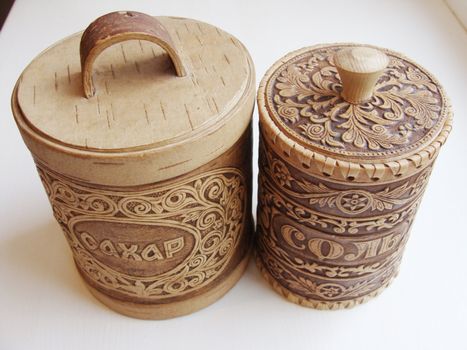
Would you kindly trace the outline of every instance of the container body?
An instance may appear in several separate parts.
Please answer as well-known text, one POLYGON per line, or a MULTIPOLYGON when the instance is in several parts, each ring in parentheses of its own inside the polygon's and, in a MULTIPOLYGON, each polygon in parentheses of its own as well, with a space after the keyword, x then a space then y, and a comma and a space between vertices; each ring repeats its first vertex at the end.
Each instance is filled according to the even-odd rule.
POLYGON ((12 94, 12 111, 24 141, 33 156, 56 218, 69 242, 78 271, 92 294, 109 307, 125 315, 146 319, 163 319, 188 314, 212 303, 228 291, 241 276, 247 265, 252 240, 251 189, 251 125, 255 88, 253 63, 245 47, 231 35, 206 23, 180 17, 154 17, 134 11, 118 11, 99 17, 83 32, 69 36, 38 55, 22 73, 12 94))
POLYGON ((94 295, 112 309, 133 317, 155 319, 172 317, 190 313, 215 301, 234 285, 246 267, 251 240, 251 128, 248 128, 238 141, 226 152, 202 167, 176 178, 152 184, 128 187, 105 186, 76 180, 51 169, 39 159, 35 157, 37 168, 53 209, 54 215, 61 227, 71 247, 76 265, 84 281, 94 295))
POLYGON ((409 233, 436 158, 451 129, 452 117, 449 101, 436 78, 422 67, 399 53, 384 48, 350 43, 338 43, 312 46, 289 53, 274 64, 263 77, 257 93, 260 127, 259 187, 257 220, 257 262, 264 276, 281 295, 298 304, 320 309, 348 308, 367 300, 389 285, 397 274, 409 233))
POLYGON ((410 228, 429 178, 435 156, 428 165, 420 167, 417 173, 391 181, 368 183, 356 183, 337 181, 307 173, 303 167, 299 170, 288 162, 287 156, 277 154, 270 145, 270 140, 261 135, 260 141, 257 243, 257 262, 263 274, 278 292, 294 302, 302 305, 320 309, 334 309, 352 307, 376 295, 393 280, 397 274, 405 245, 409 237, 410 228))

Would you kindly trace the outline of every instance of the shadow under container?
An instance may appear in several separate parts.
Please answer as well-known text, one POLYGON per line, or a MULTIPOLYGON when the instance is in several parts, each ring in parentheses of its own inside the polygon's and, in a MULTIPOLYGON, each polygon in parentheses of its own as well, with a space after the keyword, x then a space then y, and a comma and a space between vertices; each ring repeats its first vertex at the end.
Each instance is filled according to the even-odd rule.
POLYGON ((235 284, 246 268, 252 240, 251 191, 251 117, 254 106, 254 68, 248 52, 238 40, 216 27, 190 19, 150 16, 135 12, 117 12, 103 16, 91 24, 84 33, 75 34, 52 46, 36 57, 19 78, 12 97, 13 114, 26 144, 32 154, 56 217, 71 247, 77 268, 92 294, 109 307, 121 313, 138 318, 161 319, 190 313, 214 302, 235 284))
POLYGON ((349 308, 376 295, 391 282, 397 274, 412 223, 440 148, 451 130, 451 111, 443 89, 430 73, 402 55, 386 49, 350 44, 333 44, 309 47, 290 53, 272 66, 261 82, 258 94, 260 125, 259 191, 257 218, 257 263, 263 275, 276 291, 291 301, 304 306, 321 309, 349 308))

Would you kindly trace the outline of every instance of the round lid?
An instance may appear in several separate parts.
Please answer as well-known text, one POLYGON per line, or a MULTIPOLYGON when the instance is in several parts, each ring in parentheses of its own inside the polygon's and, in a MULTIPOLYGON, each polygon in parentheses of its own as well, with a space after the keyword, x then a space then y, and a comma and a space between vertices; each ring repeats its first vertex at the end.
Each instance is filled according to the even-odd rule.
POLYGON ((301 153, 294 158, 301 158, 301 165, 310 166, 312 161, 319 161, 322 174, 342 179, 373 180, 378 180, 389 175, 400 175, 408 169, 402 165, 402 160, 416 159, 416 168, 433 155, 430 146, 439 141, 442 130, 450 126, 450 108, 443 90, 433 76, 424 69, 400 54, 386 49, 350 44, 318 45, 293 52, 276 63, 267 73, 262 82, 258 96, 262 128, 277 138, 282 139, 283 152, 290 155, 291 149, 301 153), (425 160, 420 152, 429 149, 425 160), (365 177, 357 173, 366 171, 365 177), (339 166, 341 171, 334 172, 339 166), (306 160, 307 154, 311 159, 306 160))
POLYGON ((211 133, 228 118, 239 104, 244 103, 244 96, 252 83, 253 67, 247 51, 237 39, 215 27, 195 20, 170 17, 153 17, 135 12, 116 12, 101 17, 91 24, 84 33, 72 35, 41 53, 24 71, 17 86, 17 103, 26 122, 32 130, 51 141, 67 147, 89 151, 119 152, 159 148, 171 144, 183 142, 211 133))

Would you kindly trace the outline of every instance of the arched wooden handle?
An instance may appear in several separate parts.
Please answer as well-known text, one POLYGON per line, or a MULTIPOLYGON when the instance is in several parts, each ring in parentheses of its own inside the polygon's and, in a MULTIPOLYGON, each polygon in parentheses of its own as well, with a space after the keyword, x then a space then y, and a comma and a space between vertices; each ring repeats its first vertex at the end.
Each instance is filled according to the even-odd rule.
POLYGON ((82 35, 80 45, 80 55, 83 87, 85 97, 90 98, 95 94, 95 90, 92 78, 92 67, 95 60, 100 53, 110 46, 123 41, 130 40, 146 40, 157 44, 167 51, 175 67, 177 76, 185 76, 187 73, 179 53, 174 44, 168 32, 165 28, 156 18, 142 13, 130 11, 122 11, 120 12, 114 12, 101 16, 89 25, 82 35))

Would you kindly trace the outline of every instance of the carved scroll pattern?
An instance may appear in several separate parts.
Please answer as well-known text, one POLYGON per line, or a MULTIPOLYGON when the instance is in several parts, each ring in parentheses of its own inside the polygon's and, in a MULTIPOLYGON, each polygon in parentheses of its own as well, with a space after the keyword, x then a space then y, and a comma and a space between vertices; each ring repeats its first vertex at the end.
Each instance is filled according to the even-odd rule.
POLYGON ((345 302, 346 308, 359 298, 372 294, 391 281, 397 272, 405 244, 409 236, 409 230, 427 183, 431 171, 429 167, 408 179, 385 185, 364 186, 352 185, 343 186, 309 176, 288 165, 260 141, 260 163, 258 207, 258 229, 257 244, 260 263, 270 276, 283 287, 311 304, 317 302, 332 308, 338 303, 345 302), (358 199, 349 203, 346 199, 358 199), (289 224, 284 224, 284 220, 288 220, 289 224))
POLYGON ((267 178, 272 180, 274 186, 281 189, 286 195, 299 200, 304 200, 310 205, 314 205, 320 208, 337 208, 342 214, 353 215, 360 214, 366 212, 382 212, 394 209, 413 201, 419 194, 423 192, 427 184, 432 168, 428 167, 419 174, 414 181, 407 180, 396 187, 388 185, 383 189, 373 192, 363 189, 356 188, 347 190, 334 189, 322 182, 313 182, 303 178, 294 177, 289 169, 283 161, 268 152, 264 152, 264 146, 261 146, 261 154, 264 161, 261 168, 267 178))
POLYGON ((343 154, 366 155, 387 155, 401 153, 408 147, 416 147, 431 137, 442 121, 443 97, 433 80, 423 71, 408 61, 387 53, 390 58, 390 64, 377 84, 372 99, 365 103, 357 105, 348 103, 340 97, 342 86, 336 69, 331 58, 340 47, 318 49, 300 56, 286 63, 274 74, 269 83, 269 105, 277 120, 293 134, 300 135, 305 142, 326 150, 343 154))
POLYGON ((402 257, 402 253, 408 236, 405 235, 404 241, 400 242, 399 248, 389 255, 380 260, 365 264, 359 264, 351 266, 336 266, 299 257, 291 253, 289 249, 283 249, 271 224, 269 231, 260 233, 258 240, 258 250, 261 261, 269 274, 288 289, 306 298, 327 302, 349 300, 371 293, 389 282, 397 272, 402 257))
POLYGON ((56 218, 64 231, 73 251, 76 263, 98 286, 131 296, 143 297, 147 299, 159 299, 182 295, 200 288, 211 282, 222 273, 239 244, 245 223, 247 194, 245 179, 241 172, 234 168, 224 168, 210 171, 177 183, 141 190, 121 191, 93 188, 75 183, 46 169, 43 165, 37 164, 38 170, 52 206, 56 218), (170 270, 157 276, 141 277, 119 272, 98 260, 79 240, 73 226, 76 221, 87 218, 108 219, 119 222, 137 222, 141 224, 162 222, 165 226, 184 227, 195 235, 195 245, 189 257, 182 263, 170 270))

